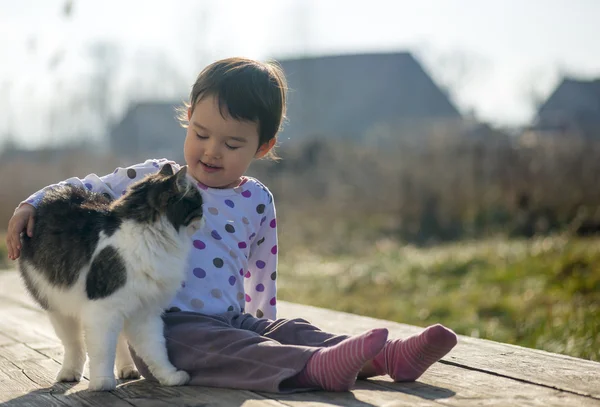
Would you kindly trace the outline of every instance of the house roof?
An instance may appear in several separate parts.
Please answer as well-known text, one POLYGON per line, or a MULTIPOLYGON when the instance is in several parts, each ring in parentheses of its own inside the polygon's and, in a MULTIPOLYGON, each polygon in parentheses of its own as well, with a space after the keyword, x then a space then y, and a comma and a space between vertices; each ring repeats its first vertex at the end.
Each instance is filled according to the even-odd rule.
POLYGON ((600 79, 592 80, 582 80, 571 78, 564 78, 554 91, 543 104, 539 108, 536 121, 541 125, 556 123, 567 120, 591 121, 600 122, 600 79))
POLYGON ((445 94, 440 89, 411 54, 406 52, 384 53, 341 55, 280 60, 279 62, 285 72, 289 87, 288 100, 288 114, 289 122, 283 132, 284 136, 301 136, 313 133, 347 133, 359 137, 373 125, 383 122, 388 123, 406 120, 444 118, 461 118, 460 113, 445 94))
POLYGON ((167 147, 176 146, 177 152, 181 147, 181 143, 177 143, 176 137, 180 136, 182 140, 186 133, 177 119, 176 108, 182 106, 182 102, 176 101, 151 101, 132 104, 121 121, 114 126, 110 134, 111 144, 113 150, 128 154, 150 152, 158 148, 163 149, 167 147))

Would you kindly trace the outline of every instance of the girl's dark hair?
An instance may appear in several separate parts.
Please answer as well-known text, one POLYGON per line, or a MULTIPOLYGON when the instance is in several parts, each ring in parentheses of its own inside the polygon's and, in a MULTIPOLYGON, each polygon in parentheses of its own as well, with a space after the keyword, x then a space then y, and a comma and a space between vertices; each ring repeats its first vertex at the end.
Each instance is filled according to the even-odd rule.
MULTIPOLYGON (((261 62, 245 58, 236 57, 219 60, 209 65, 200 72, 192 88, 189 101, 180 109, 178 118, 184 127, 188 126, 187 109, 193 111, 197 102, 207 96, 214 96, 218 101, 221 114, 224 114, 223 108, 233 119, 252 121, 258 123, 259 135, 259 147, 275 138, 280 130, 285 119, 287 83, 282 70, 276 62, 261 62)), ((273 148, 265 157, 276 159, 273 148)))

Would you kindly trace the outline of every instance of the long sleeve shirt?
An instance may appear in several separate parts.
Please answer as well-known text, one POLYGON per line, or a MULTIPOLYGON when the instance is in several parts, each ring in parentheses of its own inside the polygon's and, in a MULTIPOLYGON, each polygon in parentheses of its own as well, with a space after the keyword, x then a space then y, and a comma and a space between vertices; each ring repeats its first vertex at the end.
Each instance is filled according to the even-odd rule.
MULTIPOLYGON (((242 182, 236 188, 216 189, 197 183, 203 199, 203 226, 193 234, 190 253, 187 263, 186 278, 181 287, 168 308, 211 314, 219 314, 227 311, 248 312, 260 318, 276 319, 277 240, 277 225, 275 207, 272 194, 262 183, 252 177, 243 177, 242 182)), ((48 186, 30 196, 25 202, 37 206, 47 190, 66 183, 86 188, 91 191, 106 194, 113 198, 123 195, 129 185, 149 174, 158 172, 167 161, 178 171, 179 165, 165 159, 152 159, 139 164, 124 168, 117 168, 113 173, 103 176, 91 174, 82 179, 71 178, 58 184, 48 186)))

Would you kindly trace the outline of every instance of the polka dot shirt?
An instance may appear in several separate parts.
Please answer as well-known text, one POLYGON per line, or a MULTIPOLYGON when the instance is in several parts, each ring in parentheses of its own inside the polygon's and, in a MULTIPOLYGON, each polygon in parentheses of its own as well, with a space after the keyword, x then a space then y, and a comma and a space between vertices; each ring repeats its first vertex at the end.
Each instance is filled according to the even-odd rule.
MULTIPOLYGON (((203 198, 204 226, 193 235, 191 251, 187 263, 187 278, 168 308, 211 314, 219 314, 227 311, 248 312, 260 318, 276 319, 277 239, 277 225, 275 208, 272 193, 255 178, 245 177, 238 187, 227 189, 215 189, 197 183, 203 198)), ((149 174, 156 172, 168 161, 176 170, 180 166, 166 159, 152 160, 126 168, 118 168, 111 174, 101 177, 91 173, 83 179, 71 178, 62 182, 80 186, 115 198, 123 194, 127 186, 149 174)), ((36 206, 51 185, 35 193, 25 201, 36 206)))

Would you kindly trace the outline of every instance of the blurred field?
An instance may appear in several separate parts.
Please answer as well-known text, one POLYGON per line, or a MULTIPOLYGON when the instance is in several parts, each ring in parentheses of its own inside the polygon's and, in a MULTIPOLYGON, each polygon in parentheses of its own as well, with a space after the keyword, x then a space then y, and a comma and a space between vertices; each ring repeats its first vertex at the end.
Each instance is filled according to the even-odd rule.
MULTIPOLYGON (((280 149, 281 162, 258 162, 249 172, 270 187, 276 198, 280 239, 280 299, 424 326, 440 322, 463 334, 552 351, 600 361, 600 144, 565 138, 526 146, 492 135, 484 140, 434 136, 417 140, 397 138, 385 145, 315 140, 280 149)), ((108 155, 70 151, 66 156, 46 153, 25 157, 4 157, 0 162, 0 221, 5 226, 16 204, 38 189, 68 177, 110 173, 115 167, 140 162, 142 158, 120 159, 108 155)), ((0 260, 7 267, 3 236, 0 260)))
POLYGON ((315 254, 309 250, 297 252, 286 250, 285 236, 282 236, 282 255, 280 266, 279 295, 281 299, 422 326, 441 323, 462 334, 551 351, 600 361, 600 239, 570 239, 558 236, 525 240, 496 240, 454 243, 431 248, 404 246, 389 240, 378 241, 360 257, 351 255, 333 256, 315 254))

